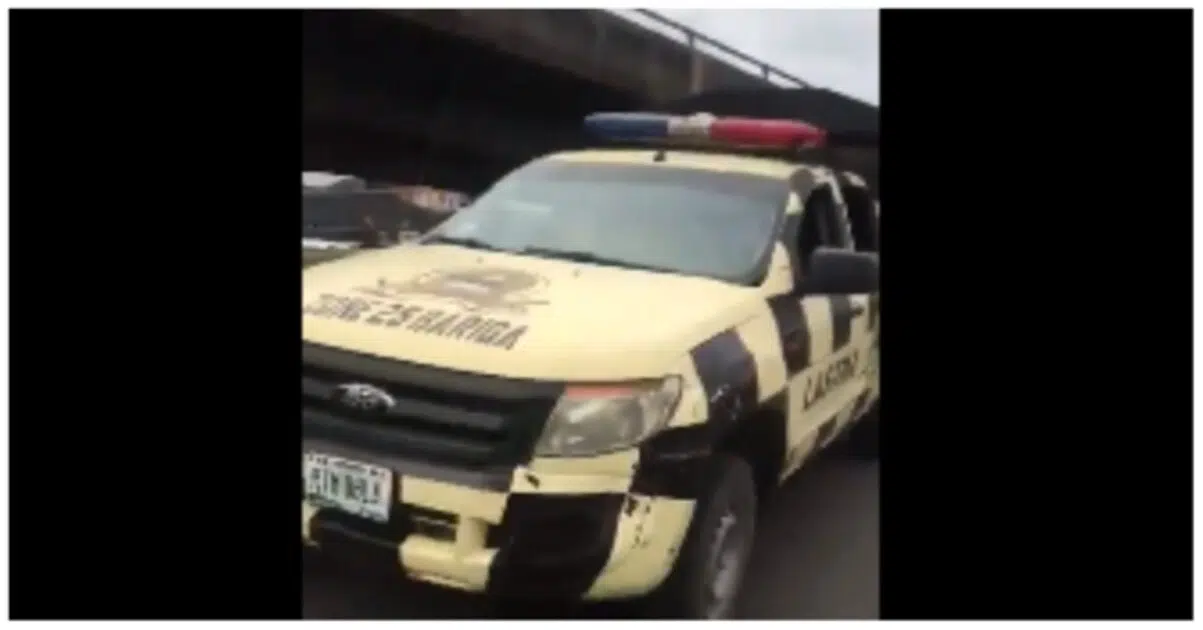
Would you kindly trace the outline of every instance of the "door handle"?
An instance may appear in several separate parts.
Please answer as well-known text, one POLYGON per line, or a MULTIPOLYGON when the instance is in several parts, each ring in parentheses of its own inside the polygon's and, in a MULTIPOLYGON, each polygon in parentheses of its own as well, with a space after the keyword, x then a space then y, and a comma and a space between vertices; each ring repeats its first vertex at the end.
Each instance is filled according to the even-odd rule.
POLYGON ((854 304, 851 308, 852 317, 858 317, 864 315, 866 310, 864 305, 858 304, 854 304))

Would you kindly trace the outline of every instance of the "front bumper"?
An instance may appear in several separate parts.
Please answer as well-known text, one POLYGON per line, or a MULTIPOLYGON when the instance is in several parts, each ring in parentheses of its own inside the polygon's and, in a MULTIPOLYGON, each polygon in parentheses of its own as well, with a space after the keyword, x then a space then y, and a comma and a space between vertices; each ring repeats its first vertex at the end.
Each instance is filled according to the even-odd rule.
POLYGON ((692 517, 695 501, 630 492, 631 478, 639 454, 633 451, 586 459, 534 461, 528 465, 489 473, 461 471, 352 451, 334 444, 306 442, 303 449, 341 455, 392 469, 396 478, 395 501, 389 523, 379 524, 318 507, 302 499, 302 542, 328 555, 401 572, 413 579, 468 591, 515 598, 612 599, 645 594, 660 584, 671 569, 692 517))

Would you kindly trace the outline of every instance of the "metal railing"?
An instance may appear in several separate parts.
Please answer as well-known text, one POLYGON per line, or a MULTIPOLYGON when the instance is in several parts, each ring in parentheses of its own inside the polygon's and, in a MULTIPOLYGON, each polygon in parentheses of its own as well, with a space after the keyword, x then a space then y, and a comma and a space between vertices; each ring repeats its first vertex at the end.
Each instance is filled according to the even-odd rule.
POLYGON ((701 49, 702 44, 712 51, 726 57, 728 62, 735 60, 737 64, 770 82, 791 87, 809 88, 813 85, 777 67, 749 55, 717 40, 707 36, 690 27, 651 10, 637 9, 616 12, 617 14, 647 28, 651 28, 669 37, 679 37, 678 41, 688 45, 694 59, 691 72, 691 90, 695 92, 700 91, 704 81, 705 51, 701 49))

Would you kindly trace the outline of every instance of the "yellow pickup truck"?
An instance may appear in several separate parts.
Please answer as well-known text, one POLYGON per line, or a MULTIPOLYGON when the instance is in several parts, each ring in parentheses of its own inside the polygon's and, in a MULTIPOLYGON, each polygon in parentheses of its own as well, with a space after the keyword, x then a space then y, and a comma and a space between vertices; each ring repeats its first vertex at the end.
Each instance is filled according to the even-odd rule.
POLYGON ((586 120, 591 130, 624 146, 562 152, 541 157, 511 172, 471 204, 411 245, 368 251, 303 270, 301 543, 319 554, 390 566, 413 579, 510 600, 640 598, 661 614, 690 618, 730 617, 756 531, 757 503, 822 449, 839 442, 849 454, 872 457, 876 454, 879 317, 876 200, 861 176, 797 158, 826 138, 822 131, 798 122, 643 114, 600 114, 586 120))

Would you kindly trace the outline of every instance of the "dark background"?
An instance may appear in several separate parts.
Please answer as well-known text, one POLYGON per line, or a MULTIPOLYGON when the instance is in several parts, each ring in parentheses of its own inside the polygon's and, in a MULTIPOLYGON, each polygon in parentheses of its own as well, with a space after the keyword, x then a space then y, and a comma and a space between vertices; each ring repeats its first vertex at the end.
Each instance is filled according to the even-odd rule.
MULTIPOLYGON (((1185 618, 1191 616, 1191 449, 1189 331, 1191 17, 1188 11, 886 11, 882 18, 883 239, 885 436, 882 464, 881 611, 888 618, 1185 618)), ((313 51, 310 18, 291 12, 13 11, 11 21, 11 252, 10 601, 17 618, 293 618, 300 615, 300 559, 294 540, 296 506, 273 488, 295 483, 295 377, 299 324, 278 314, 296 306, 296 172, 372 158, 374 131, 326 129, 340 142, 319 143, 295 100, 305 89, 295 50, 313 51), (244 238, 214 254, 214 236, 234 216, 244 238)), ((518 155, 440 157, 481 164, 476 171, 410 165, 411 171, 449 173, 433 184, 471 189, 518 155)), ((629 106, 578 90, 539 101, 567 121, 583 111, 629 106)))
MULTIPOLYGON (((607 85, 545 64, 534 63, 467 38, 436 31, 423 24, 374 11, 309 11, 302 15, 302 123, 304 169, 356 175, 371 181, 428 184, 475 194, 513 166, 553 150, 576 147, 588 142, 581 130, 581 117, 588 112, 664 108, 659 98, 607 85)), ((797 117, 801 111, 816 124, 833 128, 877 128, 877 108, 828 90, 808 89, 785 100, 768 95, 744 96, 750 87, 717 85, 720 95, 712 95, 702 102, 716 112, 733 106, 747 115, 746 104, 753 99, 775 116, 797 117)))
POLYGON ((505 55, 469 40, 434 31, 420 24, 364 11, 306 11, 301 18, 303 89, 322 95, 302 100, 303 163, 306 170, 322 170, 405 184, 426 184, 475 194, 513 166, 553 149, 581 143, 580 120, 582 113, 598 110, 627 110, 643 104, 638 96, 602 86, 564 72, 505 55), (363 95, 363 99, 378 99, 403 111, 411 122, 399 123, 356 114, 353 98, 346 95, 363 95), (468 130, 467 138, 458 137, 461 130, 468 130))

